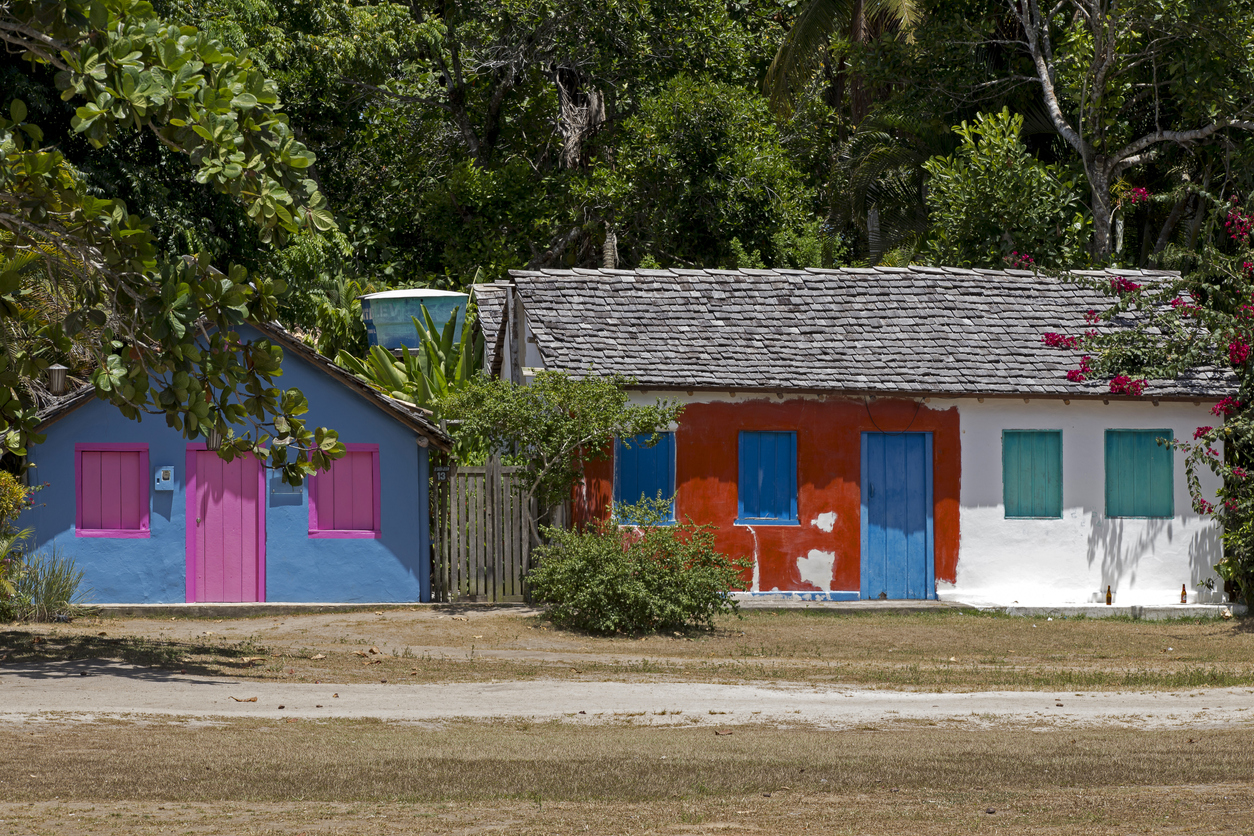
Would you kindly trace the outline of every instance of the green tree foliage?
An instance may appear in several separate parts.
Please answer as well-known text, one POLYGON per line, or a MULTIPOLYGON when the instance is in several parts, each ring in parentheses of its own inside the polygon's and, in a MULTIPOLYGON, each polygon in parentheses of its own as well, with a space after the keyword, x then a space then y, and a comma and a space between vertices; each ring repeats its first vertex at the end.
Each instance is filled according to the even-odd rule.
MULTIPOLYGON (((198 4, 169 1, 170 12, 219 34, 227 42, 256 44, 255 59, 277 82, 303 140, 318 153, 317 179, 337 212, 347 249, 323 247, 316 260, 301 259, 295 269, 280 255, 256 265, 262 272, 305 290, 329 289, 340 276, 375 284, 412 283, 461 289, 478 268, 489 281, 518 266, 599 265, 610 212, 588 203, 587 177, 600 162, 612 167, 613 143, 603 141, 678 75, 701 75, 741 90, 755 87, 782 28, 778 0, 728 4, 719 0, 660 0, 616 5, 584 0, 462 0, 405 4, 335 0, 213 0, 198 4)), ((317 330, 315 307, 297 296, 280 301, 285 320, 307 332, 317 330)), ((741 236, 748 249, 771 253, 741 236)), ((769 114, 761 126, 772 131, 769 114)))
POLYGON ((1003 267, 1008 261, 1017 266, 1031 263, 1043 267, 1069 267, 1082 265, 1088 240, 1088 224, 1072 179, 1059 166, 1047 165, 1032 157, 1020 138, 1024 118, 1004 110, 999 115, 978 114, 973 124, 964 122, 954 128, 962 143, 953 156, 931 158, 922 166, 931 176, 926 200, 931 211, 932 230, 927 252, 933 263, 958 266, 1003 267))
MULTIPOLYGON (((478 376, 437 404, 440 413, 448 418, 459 456, 466 449, 503 451, 511 463, 525 466, 527 478, 526 498, 536 498, 545 509, 569 500, 573 486, 582 481, 584 462, 608 459, 614 438, 655 434, 677 420, 683 406, 660 400, 648 405, 633 405, 624 389, 631 381, 620 376, 575 378, 565 372, 540 371, 528 385, 516 385, 506 381, 478 376)), ((539 532, 533 528, 533 538, 538 542, 539 532)))
POLYGON ((712 526, 683 522, 663 525, 671 500, 660 498, 618 508, 608 520, 595 522, 583 530, 545 529, 547 543, 533 552, 537 565, 526 578, 535 599, 548 605, 548 616, 559 625, 600 634, 637 633, 695 628, 713 629, 717 615, 738 612, 738 605, 727 593, 743 587, 743 576, 753 565, 748 559, 732 560, 716 550, 712 526), (621 526, 622 519, 637 521, 632 526, 621 526))
POLYGON ((20 514, 32 506, 35 489, 26 487, 9 471, 0 471, 0 620, 7 620, 14 616, 12 597, 17 593, 17 584, 22 574, 23 566, 18 545, 30 536, 31 529, 18 530, 14 524, 20 514))
POLYGON ((1153 163, 1169 146, 1230 141, 1233 135, 1254 130, 1249 107, 1254 86, 1254 4, 1246 0, 1130 0, 1114 4, 1099 0, 1071 0, 1043 4, 1036 0, 1008 0, 1008 7, 1015 17, 1019 49, 1030 61, 1029 76, 1036 79, 1041 100, 1057 132, 1077 159, 1088 181, 1094 226, 1093 255, 1106 260, 1113 252, 1112 222, 1116 211, 1116 186, 1121 176, 1153 163))
MULTIPOLYGON (((157 246, 152 222, 130 213, 125 203, 94 191, 30 116, 25 100, 13 97, 0 124, 0 257, 8 263, 33 255, 44 261, 51 281, 61 282, 76 304, 65 316, 39 318, 51 309, 34 304, 18 270, 0 274, 0 317, 21 319, 50 349, 66 351, 75 337, 94 327, 92 380, 98 393, 131 418, 154 412, 192 439, 212 427, 245 429, 223 449, 226 457, 251 449, 262 452, 293 481, 343 452, 333 432, 304 428, 305 398, 296 390, 281 391, 269 384, 280 372, 281 350, 265 341, 243 342, 235 328, 249 318, 271 321, 283 286, 233 266, 225 274, 213 269, 208 257, 168 260, 157 246), (289 456, 289 448, 313 453, 289 456)), ((315 157, 297 138, 279 108, 276 88, 249 59, 193 28, 167 23, 140 0, 69 0, 63 3, 15 2, 0 8, 0 38, 21 61, 32 91, 54 83, 60 99, 74 107, 69 124, 75 135, 98 149, 132 133, 147 133, 189 161, 193 180, 238 202, 261 242, 282 243, 292 235, 334 229, 334 221, 315 182, 306 174, 315 157)), ((10 344, 0 359, 0 427, 7 450, 22 455, 38 418, 23 382, 40 376, 49 363, 47 353, 10 344)))
POLYGON ((811 219, 811 201, 800 174, 781 144, 764 99, 740 89, 705 79, 678 77, 642 105, 638 113, 624 120, 613 142, 613 164, 598 165, 585 199, 618 231, 619 247, 628 263, 638 263, 646 254, 662 265, 822 267, 817 224, 811 219))
POLYGON ((848 86, 854 123, 860 122, 865 116, 870 104, 865 78, 861 74, 849 72, 842 47, 866 45, 880 38, 911 34, 920 17, 922 5, 914 0, 807 0, 789 29, 767 72, 764 85, 774 107, 781 109, 792 102, 805 83, 820 66, 829 89, 829 96, 838 106, 848 86))

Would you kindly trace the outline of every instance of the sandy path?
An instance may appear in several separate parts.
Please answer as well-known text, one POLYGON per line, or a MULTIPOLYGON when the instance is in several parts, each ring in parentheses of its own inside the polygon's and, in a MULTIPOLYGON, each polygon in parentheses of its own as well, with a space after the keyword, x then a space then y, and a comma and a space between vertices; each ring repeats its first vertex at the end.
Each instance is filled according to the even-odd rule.
POLYGON ((575 722, 698 723, 716 725, 739 723, 801 724, 837 728, 903 721, 1010 723, 1033 725, 1122 726, 1149 728, 1202 728, 1254 724, 1254 689, 1242 688, 1181 692, 1091 692, 1083 694, 1044 692, 929 693, 787 685, 730 685, 703 683, 560 681, 544 680, 438 684, 300 684, 183 676, 118 664, 67 662, 26 670, 9 667, 0 672, 0 719, 21 722, 56 716, 103 717, 140 714, 215 717, 375 718, 414 722, 462 718, 566 719, 575 722))

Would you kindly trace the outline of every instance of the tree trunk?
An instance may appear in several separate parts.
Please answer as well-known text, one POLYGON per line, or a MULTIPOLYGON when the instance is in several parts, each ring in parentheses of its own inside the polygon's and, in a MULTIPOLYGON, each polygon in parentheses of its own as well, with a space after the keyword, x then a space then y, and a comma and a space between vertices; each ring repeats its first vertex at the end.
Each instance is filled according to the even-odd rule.
POLYGON ((1094 259, 1100 262, 1107 260, 1112 255, 1112 216, 1109 185, 1109 177, 1103 172, 1097 171, 1088 173, 1091 187, 1092 207, 1094 226, 1092 252, 1094 259))
POLYGON ((1190 193, 1187 189, 1175 203, 1166 219, 1155 243, 1152 254, 1156 267, 1161 265, 1158 258, 1167 245, 1184 212, 1190 193))

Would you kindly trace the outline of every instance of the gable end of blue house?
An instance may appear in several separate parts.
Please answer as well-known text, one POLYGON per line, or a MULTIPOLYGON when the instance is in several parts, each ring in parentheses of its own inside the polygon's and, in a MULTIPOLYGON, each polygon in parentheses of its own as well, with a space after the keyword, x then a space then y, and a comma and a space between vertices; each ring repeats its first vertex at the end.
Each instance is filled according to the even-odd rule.
MULTIPOLYGON (((30 449, 31 483, 47 483, 19 524, 34 529, 33 548, 73 557, 98 603, 170 603, 248 600, 323 603, 426 602, 431 597, 428 479, 430 450, 447 447, 447 438, 414 407, 377 394, 278 328, 241 326, 244 339, 269 339, 284 346, 283 373, 274 384, 301 389, 309 401, 308 425, 334 428, 350 451, 356 473, 317 488, 317 475, 298 488, 283 484, 279 475, 247 461, 232 472, 198 442, 190 442, 156 415, 134 422, 88 391, 68 399, 45 424, 46 442, 30 449), (337 503, 338 526, 349 531, 325 531, 332 501, 337 503), (311 495, 322 511, 311 514, 311 495)), ((342 478, 351 468, 346 464, 332 475, 342 478)))

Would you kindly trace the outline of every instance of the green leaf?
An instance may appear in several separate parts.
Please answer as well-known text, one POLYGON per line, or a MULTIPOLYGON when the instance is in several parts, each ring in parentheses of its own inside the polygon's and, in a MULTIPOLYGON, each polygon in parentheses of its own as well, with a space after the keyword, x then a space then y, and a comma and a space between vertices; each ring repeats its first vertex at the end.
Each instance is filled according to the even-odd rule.
POLYGON ((10 104, 10 116, 15 123, 21 123, 25 121, 27 117, 27 108, 24 102, 20 99, 14 98, 10 104))

